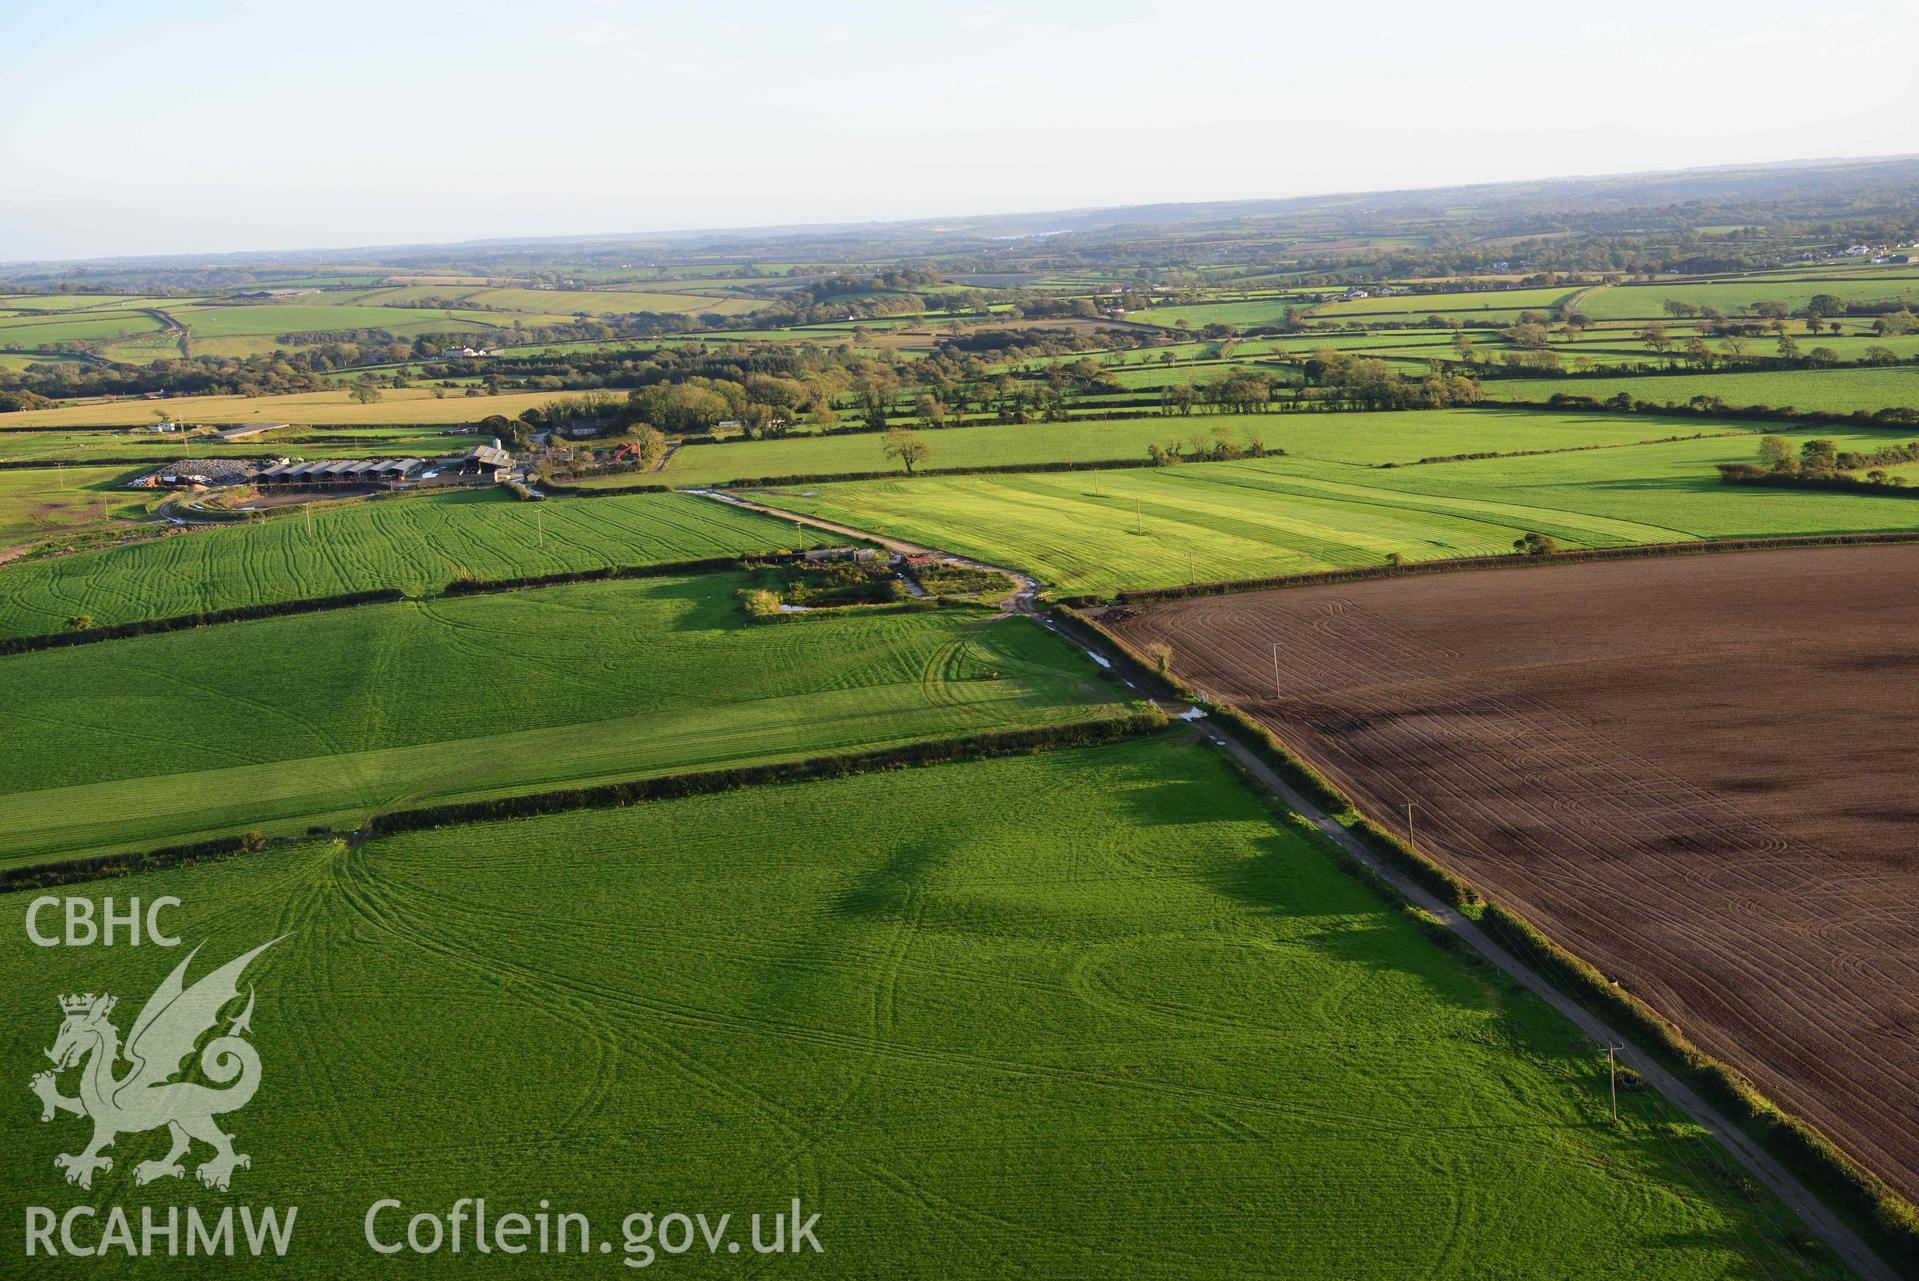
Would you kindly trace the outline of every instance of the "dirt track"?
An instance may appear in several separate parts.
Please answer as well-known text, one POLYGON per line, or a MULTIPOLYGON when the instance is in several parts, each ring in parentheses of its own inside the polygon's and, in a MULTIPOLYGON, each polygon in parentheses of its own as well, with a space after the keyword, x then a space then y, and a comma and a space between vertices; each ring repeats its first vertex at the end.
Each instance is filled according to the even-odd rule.
POLYGON ((1404 829, 1406 800, 1415 801, 1419 844, 1681 1023, 1702 1045, 1739 1066, 1781 1103, 1812 1120, 1911 1198, 1919 1195, 1919 680, 1919 546, 1887 546, 1731 554, 1431 576, 1146 605, 1112 624, 1134 644, 1168 640, 1188 682, 1244 707, 1321 767, 1374 817, 1404 829))

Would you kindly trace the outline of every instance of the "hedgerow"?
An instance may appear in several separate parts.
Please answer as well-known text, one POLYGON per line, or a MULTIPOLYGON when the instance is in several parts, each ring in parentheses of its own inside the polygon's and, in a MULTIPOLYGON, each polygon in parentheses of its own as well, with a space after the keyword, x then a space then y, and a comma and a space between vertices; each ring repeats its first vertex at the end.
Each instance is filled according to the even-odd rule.
POLYGON ((786 762, 654 777, 585 788, 555 790, 518 796, 392 811, 370 819, 366 831, 378 835, 468 823, 552 814, 584 809, 622 807, 645 802, 878 771, 1111 743, 1158 732, 1168 727, 1167 717, 1155 710, 1124 717, 1013 731, 998 731, 904 745, 864 752, 821 756, 786 762))

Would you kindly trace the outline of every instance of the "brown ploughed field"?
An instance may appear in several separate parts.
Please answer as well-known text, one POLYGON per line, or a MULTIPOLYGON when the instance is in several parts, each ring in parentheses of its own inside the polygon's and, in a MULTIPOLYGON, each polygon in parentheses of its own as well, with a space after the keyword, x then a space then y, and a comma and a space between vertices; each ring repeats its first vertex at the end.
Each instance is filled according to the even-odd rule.
POLYGON ((1592 564, 1453 573, 1195 599, 1117 609, 1106 621, 1136 647, 1164 640, 1187 683, 1241 707, 1323 771, 1376 820, 1403 832, 1410 799, 1419 846, 1674 1019, 1697 1043, 1742 1069, 1779 1103, 1810 1120, 1909 1198, 1919 1197, 1919 546, 1874 546, 1677 556, 1592 564))

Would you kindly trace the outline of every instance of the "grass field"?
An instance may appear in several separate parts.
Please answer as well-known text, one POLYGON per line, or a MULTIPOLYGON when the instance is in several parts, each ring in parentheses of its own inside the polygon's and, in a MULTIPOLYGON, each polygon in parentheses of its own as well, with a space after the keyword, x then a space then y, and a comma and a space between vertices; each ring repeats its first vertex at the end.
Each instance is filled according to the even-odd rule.
POLYGON ((151 491, 129 491, 120 484, 131 472, 127 467, 76 467, 57 469, 0 469, 0 550, 67 530, 100 523, 104 519, 142 515, 155 496, 151 491))
POLYGON ((159 331, 164 328, 159 321, 143 313, 128 311, 84 314, 76 316, 55 315, 43 319, 32 317, 0 317, 0 347, 18 351, 25 351, 65 342, 85 342, 104 343, 159 331))
MULTIPOLYGON (((1062 461, 1085 462, 1145 458, 1148 445, 1177 441, 1189 449, 1195 434, 1211 442, 1214 429, 1223 427, 1238 444, 1257 434, 1268 448, 1299 456, 1362 464, 1405 463, 1432 456, 1632 443, 1685 433, 1688 428, 1663 419, 1522 411, 1478 410, 1359 414, 1308 414, 1147 416, 1134 420, 973 426, 921 433, 932 449, 929 467, 997 466, 1062 461)), ((898 469, 883 453, 884 438, 877 433, 687 446, 676 453, 658 478, 679 485, 709 484, 735 479, 898 469)), ((606 485, 634 484, 633 476, 605 477, 606 485)), ((1733 424, 1702 424, 1702 430, 1736 430, 1733 424)))
POLYGON ((0 567, 0 636, 61 631, 69 615, 89 614, 97 625, 385 587, 420 593, 437 590, 456 577, 499 578, 618 565, 672 562, 779 548, 793 541, 786 524, 698 498, 671 494, 523 504, 494 489, 349 504, 319 511, 308 524, 297 512, 254 524, 197 530, 110 550, 87 552, 0 567))
POLYGON ((9 697, 0 714, 0 803, 15 816, 0 837, 0 863, 37 861, 95 849, 146 848, 248 829, 296 834, 315 823, 351 830, 382 808, 590 783, 1103 716, 1124 710, 1091 663, 1027 619, 989 620, 984 610, 826 616, 749 626, 733 597, 742 575, 572 585, 510 594, 356 608, 2 658, 9 697))
POLYGON ((1545 314, 1578 291, 1561 287, 1416 294, 1400 293, 1349 300, 1334 299, 1313 308, 1313 319, 1370 319, 1396 315, 1418 317, 1435 314, 1476 318, 1487 312, 1503 312, 1529 309, 1545 314))
POLYGON ((1847 413, 1893 407, 1919 407, 1919 366, 1890 366, 1848 369, 1773 371, 1742 373, 1508 380, 1488 380, 1483 384, 1486 399, 1542 401, 1557 393, 1606 399, 1621 392, 1655 404, 1684 403, 1699 395, 1715 396, 1734 406, 1766 405, 1818 412, 1847 413))
MULTIPOLYGON (((1505 553, 1520 534, 1539 531, 1569 546, 1599 546, 1723 537, 1919 528, 1919 502, 1893 497, 1728 487, 1718 481, 1716 461, 1750 461, 1756 443, 1741 436, 1556 454, 1383 469, 1295 458, 1121 471, 856 482, 776 491, 771 503, 1028 571, 1063 592, 1098 592, 1379 564, 1390 552, 1416 560, 1505 553)), ((1884 445, 1895 435, 1829 430, 1811 433, 1839 441, 1841 448, 1884 445)))
POLYGON ((569 314, 609 315, 645 312, 741 314, 768 305, 766 300, 665 292, 510 289, 480 290, 469 296, 471 301, 515 311, 569 314))
POLYGON ((190 458, 282 456, 315 457, 351 457, 395 454, 428 457, 465 451, 477 442, 474 434, 443 431, 431 425, 395 426, 381 424, 338 432, 298 425, 231 443, 217 443, 212 434, 195 434, 184 441, 177 433, 157 434, 134 428, 91 430, 0 430, 0 461, 29 460, 83 461, 100 458, 145 460, 157 463, 190 458))
POLYGON ((108 295, 51 293, 47 294, 0 294, 0 312, 90 312, 159 304, 165 301, 156 297, 133 295, 108 295))
POLYGON ((320 303, 290 303, 286 304, 214 305, 168 308, 169 313, 192 328, 195 338, 270 337, 289 332, 331 331, 379 328, 400 335, 439 332, 465 332, 511 326, 511 318, 480 311, 343 306, 320 303))
MULTIPOLYGON (((1461 964, 1256 804, 1204 748, 1152 742, 778 788, 379 840, 355 849, 316 846, 113 882, 115 896, 180 896, 170 921, 214 963, 285 934, 248 972, 264 1081, 256 1102, 228 1120, 253 1164, 233 1176, 236 1199, 301 1207, 295 1248, 303 1274, 365 1271, 362 1220, 375 1197, 404 1203, 380 1231, 483 1191, 493 1215, 550 1199, 620 1247, 619 1221, 632 1210, 745 1216, 803 1202, 826 1253, 791 1262, 832 1276, 1258 1277, 1586 1277, 1594 1259, 1643 1278, 1832 1277, 1830 1264, 1790 1244, 1779 1206, 1748 1194, 1715 1146, 1648 1095, 1621 1095, 1623 1127, 1607 1122, 1603 1055, 1534 999, 1461 964)), ((54 989, 119 994, 121 1028, 178 958, 143 947, 47 955, 14 929, 0 951, 7 1061, 32 1065, 54 1037, 54 989)), ((50 1157, 79 1146, 75 1119, 7 1126, 0 1153, 56 1206, 71 1202, 50 1157)), ((181 1199, 177 1184, 134 1185, 130 1172, 164 1140, 127 1135, 88 1198, 132 1207, 181 1199)), ((609 1259, 543 1258, 556 1273, 608 1275, 609 1259)), ((702 1254, 661 1261, 707 1276, 741 1271, 702 1254)), ((441 1255, 405 1263, 457 1272, 477 1257, 441 1255)), ((251 1264, 194 1263, 196 1276, 244 1275, 251 1264)))
POLYGON ((1594 319, 1637 318, 1664 318, 1663 302, 1669 299, 1717 309, 1727 314, 1739 313, 1762 301, 1784 301, 1795 311, 1803 310, 1812 297, 1826 293, 1853 303, 1898 299, 1919 306, 1919 278, 1909 276, 1902 278, 1729 280, 1700 283, 1682 282, 1603 287, 1588 294, 1580 306, 1583 313, 1594 319))
POLYGON ((605 393, 589 392, 516 392, 490 396, 468 396, 452 391, 440 398, 425 388, 385 389, 377 402, 362 404, 353 400, 348 389, 265 397, 223 396, 182 396, 159 402, 143 399, 83 402, 52 409, 22 411, 0 415, 0 430, 46 426, 127 426, 152 424, 159 409, 178 420, 193 424, 241 424, 253 422, 335 425, 450 424, 473 422, 496 413, 513 419, 525 410, 553 400, 605 393))

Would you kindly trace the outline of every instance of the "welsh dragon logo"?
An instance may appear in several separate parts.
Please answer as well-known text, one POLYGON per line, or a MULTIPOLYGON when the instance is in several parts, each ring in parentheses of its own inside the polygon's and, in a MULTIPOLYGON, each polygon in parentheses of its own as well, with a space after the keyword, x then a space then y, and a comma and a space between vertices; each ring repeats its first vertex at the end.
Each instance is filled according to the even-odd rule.
POLYGON ((43 1123, 64 1112, 92 1119, 94 1136, 81 1152, 54 1157, 69 1183, 90 1189, 95 1171, 111 1171, 113 1159, 101 1154, 121 1134, 141 1133, 166 1126, 172 1146, 162 1159, 141 1161, 133 1170, 137 1185, 185 1175, 181 1160, 196 1139, 214 1149, 212 1157, 195 1170, 206 1187, 227 1191, 233 1170, 250 1166, 250 1157, 237 1151, 216 1118, 243 1108, 254 1096, 261 1075, 258 1053, 247 1040, 254 1001, 249 988, 245 1008, 201 1048, 201 1039, 219 1023, 221 1010, 238 997, 240 974, 278 938, 244 954, 187 987, 184 977, 199 948, 194 948, 145 1003, 123 1045, 110 1017, 118 1001, 111 994, 60 996, 63 1021, 54 1044, 46 1053, 55 1068, 35 1074, 29 1085, 43 1103, 43 1123), (197 1047, 200 1072, 213 1086, 177 1079, 197 1047), (78 1096, 59 1093, 58 1074, 79 1066, 78 1096), (115 1071, 122 1054, 131 1066, 117 1077, 115 1071))

